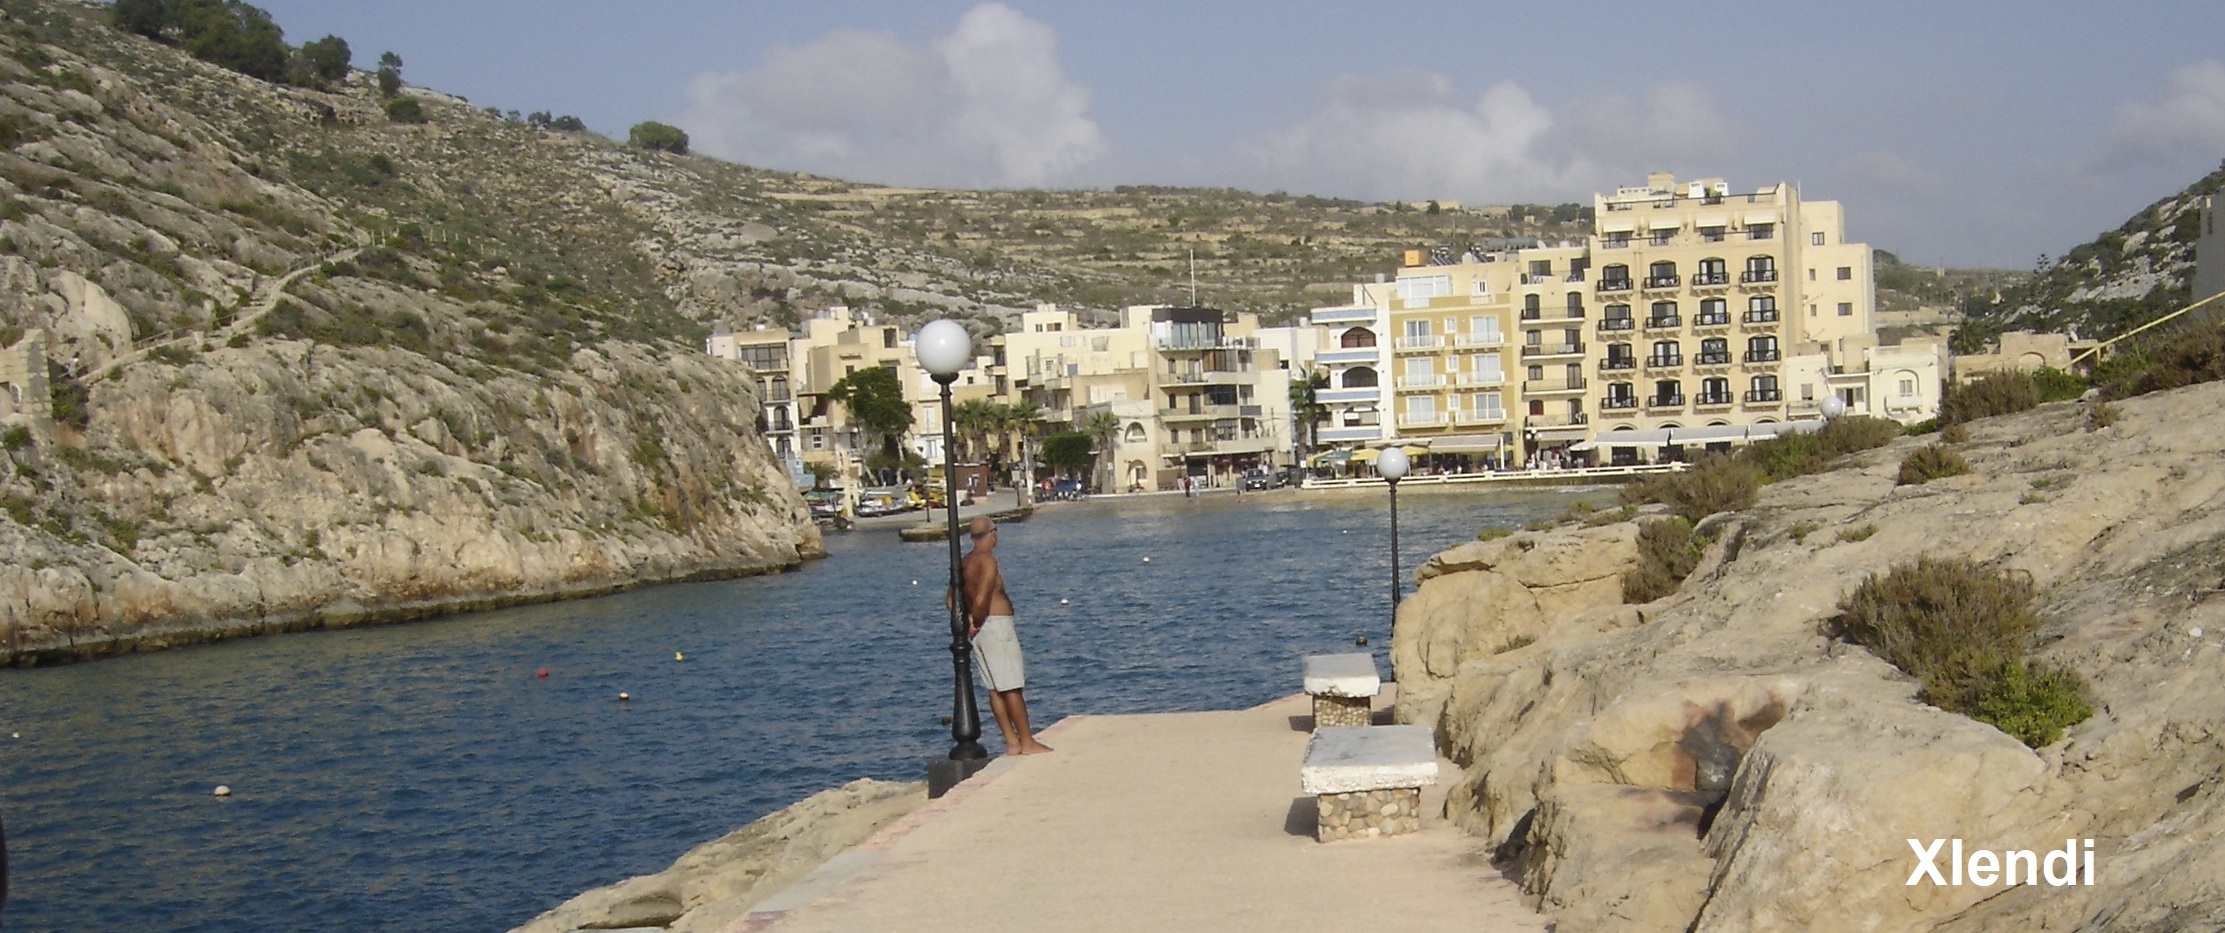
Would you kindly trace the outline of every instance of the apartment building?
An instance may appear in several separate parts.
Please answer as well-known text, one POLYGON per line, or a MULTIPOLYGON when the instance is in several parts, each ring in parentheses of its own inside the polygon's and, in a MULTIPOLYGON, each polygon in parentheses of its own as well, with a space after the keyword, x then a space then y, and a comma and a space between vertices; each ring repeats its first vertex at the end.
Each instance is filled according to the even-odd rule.
POLYGON ((754 378, 761 407, 757 427, 778 459, 787 466, 792 478, 803 480, 809 476, 803 470, 796 443, 796 418, 789 333, 783 329, 758 329, 736 332, 721 323, 706 340, 706 352, 713 357, 738 362, 749 368, 754 378))
POLYGON ((1946 351, 1935 343, 1880 344, 1876 335, 1870 247, 1846 240, 1838 203, 1805 201, 1786 183, 1735 195, 1721 178, 1684 182, 1657 172, 1645 184, 1594 197, 1595 231, 1582 244, 1488 243, 1454 257, 1446 250, 1410 251, 1394 281, 1355 286, 1352 304, 1315 310, 1309 320, 1329 333, 1316 359, 1332 374, 1332 388, 1321 397, 1334 414, 1322 442, 1426 441, 1436 453, 1498 453, 1518 458, 1558 449, 1626 462, 1771 435, 1789 421, 1817 417, 1823 393, 1839 395, 1851 412, 1914 421, 1936 414, 1946 351))

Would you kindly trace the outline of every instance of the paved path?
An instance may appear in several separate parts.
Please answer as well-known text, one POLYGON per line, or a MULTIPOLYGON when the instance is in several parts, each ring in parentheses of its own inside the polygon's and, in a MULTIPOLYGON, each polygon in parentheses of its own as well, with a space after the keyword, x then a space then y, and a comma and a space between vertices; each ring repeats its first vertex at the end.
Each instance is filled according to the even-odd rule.
MULTIPOLYGON (((957 929, 978 933, 1006 931, 1359 931, 1363 933, 1543 931, 1549 922, 1523 906, 1515 889, 1480 854, 1478 842, 1431 815, 1418 835, 1321 844, 1312 839, 1313 802, 1297 785, 1311 715, 1307 697, 1298 695, 1243 711, 1071 717, 1042 733, 1054 754, 1005 759, 774 897, 729 928, 729 933, 957 929)), ((1435 814, 1446 793, 1442 782, 1424 797, 1424 814, 1435 814)))

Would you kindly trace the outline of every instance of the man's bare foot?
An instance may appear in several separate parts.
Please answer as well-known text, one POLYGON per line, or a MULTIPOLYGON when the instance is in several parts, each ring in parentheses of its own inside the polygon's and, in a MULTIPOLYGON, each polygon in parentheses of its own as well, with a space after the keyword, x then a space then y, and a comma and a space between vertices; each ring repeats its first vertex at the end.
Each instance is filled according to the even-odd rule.
POLYGON ((1050 747, 1032 740, 1017 747, 1011 753, 1017 755, 1025 755, 1047 753, 1054 750, 1050 747))

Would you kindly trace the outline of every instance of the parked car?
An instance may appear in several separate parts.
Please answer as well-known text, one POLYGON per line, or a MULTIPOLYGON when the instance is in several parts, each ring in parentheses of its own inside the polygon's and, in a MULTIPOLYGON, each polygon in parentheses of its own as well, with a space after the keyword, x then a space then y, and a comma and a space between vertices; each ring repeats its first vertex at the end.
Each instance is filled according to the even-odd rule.
POLYGON ((1249 491, 1277 488, 1287 485, 1289 481, 1287 475, 1281 472, 1256 472, 1243 475, 1241 482, 1242 489, 1249 491))
POLYGON ((1062 479, 1055 482, 1052 487, 1052 498, 1067 501, 1079 501, 1084 498, 1085 494, 1083 482, 1077 479, 1062 479))

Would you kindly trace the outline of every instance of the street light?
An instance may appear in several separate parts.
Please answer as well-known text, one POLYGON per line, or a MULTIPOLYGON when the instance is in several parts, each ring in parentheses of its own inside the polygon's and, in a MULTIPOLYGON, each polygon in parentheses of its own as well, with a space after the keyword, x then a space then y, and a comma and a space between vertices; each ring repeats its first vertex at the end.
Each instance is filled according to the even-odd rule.
POLYGON ((954 744, 947 757, 929 763, 930 796, 937 796, 986 764, 987 752, 980 743, 981 725, 973 685, 971 643, 964 628, 960 606, 963 595, 959 543, 959 503, 955 467, 955 442, 952 418, 952 385, 958 373, 971 362, 971 339, 963 327, 952 320, 944 319, 928 323, 915 340, 916 359, 940 387, 946 486, 947 535, 949 554, 949 619, 954 680, 951 732, 954 744))
POLYGON ((1390 522, 1391 594, 1392 621, 1395 628, 1395 616, 1401 597, 1401 588, 1398 537, 1398 512, 1396 500, 1397 483, 1409 471, 1410 461, 1408 455, 1400 447, 1394 446, 1383 450, 1377 461, 1378 473, 1387 481, 1389 489, 1390 522))

